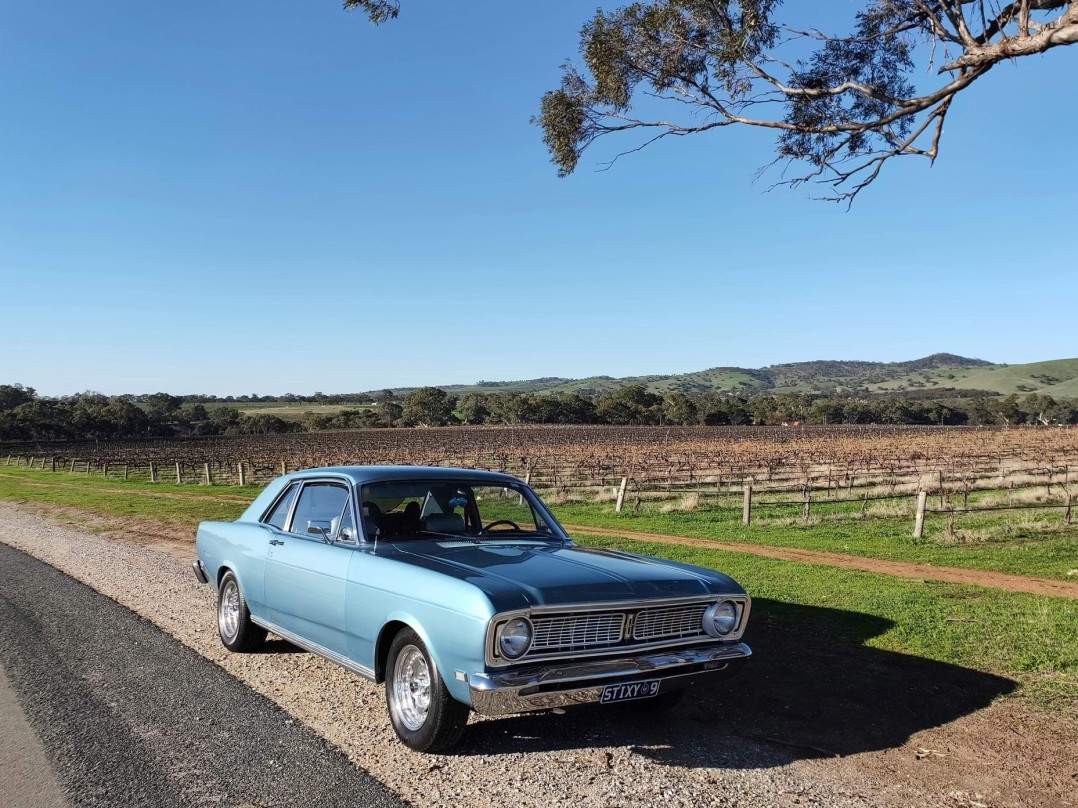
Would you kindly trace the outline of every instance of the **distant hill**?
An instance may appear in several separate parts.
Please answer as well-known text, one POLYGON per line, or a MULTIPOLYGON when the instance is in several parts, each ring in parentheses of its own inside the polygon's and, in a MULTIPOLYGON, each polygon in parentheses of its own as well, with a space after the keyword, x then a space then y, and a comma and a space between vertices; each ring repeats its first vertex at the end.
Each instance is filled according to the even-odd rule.
MULTIPOLYGON (((774 365, 761 368, 718 367, 682 374, 623 377, 597 376, 580 379, 553 377, 513 381, 481 381, 474 384, 435 385, 454 394, 507 392, 595 394, 610 391, 629 384, 641 384, 654 393, 682 392, 689 393, 719 392, 726 393, 878 393, 917 391, 927 393, 936 389, 943 398, 949 390, 978 391, 1001 395, 1037 392, 1060 397, 1078 397, 1078 358, 1053 360, 1019 365, 1003 365, 947 353, 938 353, 920 359, 889 363, 865 361, 823 360, 774 365)), ((406 396, 417 388, 395 388, 394 393, 406 396)))

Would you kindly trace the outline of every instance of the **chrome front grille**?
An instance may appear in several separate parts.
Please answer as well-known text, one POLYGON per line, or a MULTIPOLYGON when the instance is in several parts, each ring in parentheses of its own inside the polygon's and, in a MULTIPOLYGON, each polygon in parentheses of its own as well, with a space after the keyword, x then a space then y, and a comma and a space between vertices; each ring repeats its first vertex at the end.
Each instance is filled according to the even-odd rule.
POLYGON ((538 617, 533 620, 534 638, 529 654, 541 654, 567 652, 603 648, 619 643, 623 637, 626 614, 619 612, 604 613, 559 615, 547 617, 538 617))
POLYGON ((593 656, 600 658, 619 653, 666 648, 677 648, 701 643, 739 640, 748 615, 749 599, 743 595, 721 595, 698 599, 672 599, 659 601, 627 602, 594 607, 594 612, 586 606, 555 608, 551 607, 502 613, 489 623, 486 657, 489 666, 505 666, 533 661, 566 659, 593 656), (508 659, 499 654, 498 633, 501 627, 518 615, 530 620, 533 630, 533 641, 524 655, 516 661, 508 659), (726 638, 715 638, 705 632, 702 625, 704 613, 716 600, 734 600, 741 611, 738 627, 726 638))
POLYGON ((702 619, 709 603, 699 603, 642 610, 636 614, 632 635, 635 641, 649 641, 661 639, 676 639, 703 636, 702 619))

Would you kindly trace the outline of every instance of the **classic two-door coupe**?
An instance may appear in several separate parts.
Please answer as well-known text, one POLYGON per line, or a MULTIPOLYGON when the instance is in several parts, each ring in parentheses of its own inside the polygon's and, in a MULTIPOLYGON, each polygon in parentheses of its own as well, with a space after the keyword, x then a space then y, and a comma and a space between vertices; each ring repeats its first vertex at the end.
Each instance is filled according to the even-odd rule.
POLYGON ((256 650, 269 631, 361 675, 385 683, 390 719, 399 738, 419 751, 444 750, 459 741, 471 710, 491 716, 585 704, 629 701, 643 707, 667 707, 676 702, 691 683, 733 672, 752 651, 742 642, 751 601, 738 583, 716 571, 628 553, 577 547, 530 487, 515 477, 491 472, 444 468, 371 466, 311 469, 273 480, 236 522, 203 522, 198 529, 195 575, 218 591, 217 627, 224 646, 236 652, 256 650))

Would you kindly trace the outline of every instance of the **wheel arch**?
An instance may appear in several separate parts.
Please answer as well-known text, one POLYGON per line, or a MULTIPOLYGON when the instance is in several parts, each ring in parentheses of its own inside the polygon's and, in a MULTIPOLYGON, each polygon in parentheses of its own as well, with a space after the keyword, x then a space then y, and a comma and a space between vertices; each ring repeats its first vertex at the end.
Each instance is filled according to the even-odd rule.
POLYGON ((442 676, 445 677, 445 669, 436 647, 418 620, 413 615, 394 614, 389 616, 380 631, 375 646, 374 664, 375 682, 380 683, 385 681, 389 650, 394 638, 404 629, 411 629, 419 636, 442 676))

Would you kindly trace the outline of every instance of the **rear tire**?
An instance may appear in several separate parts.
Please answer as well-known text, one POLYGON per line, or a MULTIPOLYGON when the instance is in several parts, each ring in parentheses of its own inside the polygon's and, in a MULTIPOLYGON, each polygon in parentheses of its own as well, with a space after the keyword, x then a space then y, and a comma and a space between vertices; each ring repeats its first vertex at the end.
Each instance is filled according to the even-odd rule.
POLYGON ((470 710, 468 706, 457 701, 451 696, 425 645, 416 632, 409 628, 403 628, 395 637, 389 650, 386 668, 386 697, 391 722, 397 735, 405 745, 419 752, 436 752, 448 749, 457 743, 465 730, 470 710))
POLYGON ((223 645, 231 651, 243 653, 254 651, 261 647, 267 636, 267 630, 253 623, 250 613, 236 577, 232 571, 227 571, 221 581, 218 591, 218 631, 223 645))

